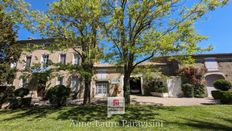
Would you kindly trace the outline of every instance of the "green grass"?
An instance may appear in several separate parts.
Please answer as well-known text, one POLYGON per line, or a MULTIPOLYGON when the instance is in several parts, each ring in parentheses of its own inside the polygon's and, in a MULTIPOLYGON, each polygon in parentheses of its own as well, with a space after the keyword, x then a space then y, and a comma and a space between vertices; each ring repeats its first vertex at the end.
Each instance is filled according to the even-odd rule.
POLYGON ((178 107, 168 107, 146 106, 134 105, 126 108, 126 114, 122 115, 115 115, 110 118, 107 118, 107 110, 106 106, 76 106, 64 107, 59 109, 51 108, 38 108, 30 109, 8 110, 0 110, 0 130, 15 130, 19 131, 34 130, 52 130, 50 131, 59 130, 73 130, 77 131, 82 130, 105 130, 109 131, 114 130, 145 130, 174 130, 172 131, 181 130, 232 130, 232 105, 206 105, 200 106, 178 107), (140 121, 163 121, 163 127, 127 127, 131 125, 127 125, 123 126, 122 124, 115 127, 81 127, 76 126, 71 122, 72 120, 76 122, 91 122, 95 123, 96 121, 101 122, 113 122, 120 123, 121 120, 126 120, 132 122, 137 120, 140 121))

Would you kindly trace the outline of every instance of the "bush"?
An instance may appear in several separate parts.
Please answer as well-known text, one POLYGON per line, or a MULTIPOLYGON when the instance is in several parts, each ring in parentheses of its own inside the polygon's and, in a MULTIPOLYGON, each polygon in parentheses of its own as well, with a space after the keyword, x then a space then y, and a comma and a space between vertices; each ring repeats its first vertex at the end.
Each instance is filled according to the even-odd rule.
POLYGON ((21 102, 22 100, 21 105, 25 107, 29 107, 31 104, 31 102, 32 98, 30 97, 26 97, 28 98, 23 98, 22 97, 21 102))
POLYGON ((14 93, 16 97, 21 97, 22 98, 27 95, 29 94, 30 90, 26 88, 20 88, 16 89, 14 93))
POLYGON ((195 85, 187 83, 188 84, 183 84, 182 86, 182 90, 184 94, 185 97, 195 97, 200 98, 205 97, 206 93, 205 92, 205 86, 202 84, 195 84, 195 85))
POLYGON ((206 95, 205 85, 201 84, 195 84, 194 87, 194 97, 201 98, 205 97, 206 95))
POLYGON ((221 91, 222 93, 222 98, 220 99, 221 103, 226 104, 232 104, 232 91, 221 91))
POLYGON ((184 94, 185 97, 193 97, 193 93, 192 90, 194 87, 194 85, 190 84, 186 83, 188 84, 183 84, 182 86, 182 90, 184 94))
POLYGON ((14 93, 14 88, 16 87, 13 86, 0 86, 0 107, 1 109, 1 105, 4 103, 9 101, 14 95, 13 91, 14 93))
POLYGON ((65 87, 64 85, 59 85, 52 87, 48 89, 45 96, 53 106, 57 106, 59 107, 66 104, 66 100, 68 97, 70 93, 70 89, 65 87))
POLYGON ((10 108, 12 109, 16 109, 21 107, 22 105, 22 103, 21 98, 17 98, 19 99, 15 98, 11 100, 10 103, 10 108))
POLYGON ((211 91, 211 93, 214 99, 221 99, 222 97, 222 92, 217 90, 213 91, 211 91))
POLYGON ((168 92, 168 88, 166 86, 160 85, 162 86, 159 86, 153 89, 153 92, 163 93, 167 93, 168 92))
POLYGON ((218 80, 214 82, 214 87, 217 89, 224 91, 227 91, 232 88, 230 87, 232 86, 230 82, 222 79, 220 80, 218 80))

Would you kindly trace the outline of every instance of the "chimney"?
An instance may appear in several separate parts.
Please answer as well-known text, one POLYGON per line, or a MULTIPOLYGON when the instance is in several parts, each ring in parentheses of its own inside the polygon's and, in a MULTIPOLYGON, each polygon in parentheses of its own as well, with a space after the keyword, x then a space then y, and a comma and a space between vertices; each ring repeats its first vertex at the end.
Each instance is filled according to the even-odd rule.
POLYGON ((31 37, 28 37, 28 40, 33 40, 33 37, 29 36, 31 37))

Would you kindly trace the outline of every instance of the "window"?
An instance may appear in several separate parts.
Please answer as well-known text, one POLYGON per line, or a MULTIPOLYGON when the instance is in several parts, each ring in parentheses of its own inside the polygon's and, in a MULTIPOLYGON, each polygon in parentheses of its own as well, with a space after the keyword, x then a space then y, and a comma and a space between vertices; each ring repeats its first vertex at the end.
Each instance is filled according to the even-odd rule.
POLYGON ((31 65, 31 59, 32 57, 31 56, 27 56, 26 58, 26 62, 25 69, 29 69, 31 65))
POLYGON ((73 53, 73 65, 80 65, 80 59, 81 61, 80 56, 80 55, 75 53, 74 55, 73 53))
POLYGON ((218 63, 215 58, 206 58, 205 61, 205 66, 208 71, 218 71, 218 63))
POLYGON ((60 54, 60 64, 66 64, 66 54, 60 54))
POLYGON ((102 81, 103 81, 107 80, 107 76, 106 71, 105 69, 98 69, 96 74, 97 80, 102 81))
POLYGON ((106 95, 107 94, 108 82, 99 82, 97 83, 96 84, 96 94, 99 95, 106 95))
POLYGON ((17 64, 16 62, 12 62, 10 66, 12 68, 16 68, 17 64))
POLYGON ((60 85, 64 85, 64 78, 62 77, 58 77, 57 80, 57 84, 60 85))
POLYGON ((20 83, 19 87, 24 88, 26 88, 28 84, 28 80, 24 78, 22 78, 20 79, 20 83))
POLYGON ((70 87, 72 92, 73 92, 77 91, 78 85, 78 77, 77 76, 73 76, 71 79, 71 82, 70 87))
POLYGON ((41 61, 41 67, 43 68, 48 67, 48 65, 49 55, 45 54, 43 56, 42 54, 41 61))

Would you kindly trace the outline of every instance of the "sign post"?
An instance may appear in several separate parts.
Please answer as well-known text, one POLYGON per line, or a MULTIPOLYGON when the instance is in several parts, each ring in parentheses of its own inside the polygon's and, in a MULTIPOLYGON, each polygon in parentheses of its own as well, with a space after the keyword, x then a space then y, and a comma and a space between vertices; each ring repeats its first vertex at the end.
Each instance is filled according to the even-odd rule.
POLYGON ((107 116, 110 117, 114 114, 125 114, 125 101, 124 97, 108 97, 107 108, 107 116))

